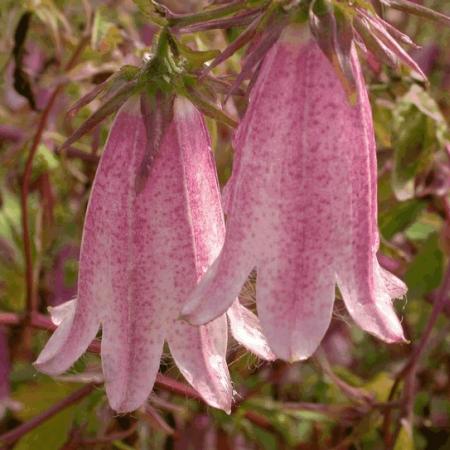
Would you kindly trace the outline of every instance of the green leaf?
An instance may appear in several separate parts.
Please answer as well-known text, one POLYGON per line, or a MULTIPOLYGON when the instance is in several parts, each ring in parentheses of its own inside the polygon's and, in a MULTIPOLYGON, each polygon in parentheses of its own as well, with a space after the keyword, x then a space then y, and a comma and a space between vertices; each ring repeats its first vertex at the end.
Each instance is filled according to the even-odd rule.
MULTIPOLYGON (((23 384, 13 394, 14 399, 22 404, 23 408, 15 414, 22 420, 26 421, 46 410, 54 403, 64 398, 79 387, 79 385, 73 384, 59 383, 49 379, 40 379, 39 383, 23 384)), ((59 450, 67 439, 70 430, 76 413, 77 404, 62 411, 27 434, 15 445, 14 450, 59 450)))
POLYGON ((425 201, 415 199, 400 203, 390 207, 379 215, 379 225, 382 236, 389 240, 397 233, 403 231, 415 221, 426 205, 425 201))
POLYGON ((351 61, 351 51, 353 39, 353 31, 351 17, 346 14, 345 10, 327 0, 314 0, 311 4, 309 15, 310 21, 310 27, 320 47, 332 64, 345 90, 350 103, 354 104, 357 100, 356 83, 351 61))
POLYGON ((393 123, 394 168, 392 175, 392 185, 397 198, 402 201, 414 198, 414 184, 416 176, 427 171, 432 163, 435 152, 440 149, 444 142, 447 131, 447 126, 437 104, 426 91, 414 84, 406 95, 402 98, 393 112, 394 123, 393 123))
POLYGON ((437 288, 440 284, 442 278, 444 263, 444 256, 440 247, 439 237, 438 233, 434 233, 425 243, 419 251, 415 258, 410 265, 405 275, 405 281, 408 286, 408 295, 412 297, 419 298, 437 288))
POLYGON ((71 427, 76 409, 76 405, 64 410, 27 434, 14 446, 14 450, 60 450, 66 441, 71 427))
POLYGON ((406 236, 413 241, 424 241, 428 239, 434 232, 438 232, 442 224, 442 220, 437 214, 433 214, 428 212, 423 212, 420 216, 418 220, 408 227, 405 231, 406 236))
POLYGON ((14 71, 14 88, 19 94, 26 98, 30 106, 34 110, 36 110, 36 106, 33 92, 30 79, 26 71, 23 66, 24 57, 26 53, 25 48, 25 43, 32 16, 31 12, 28 11, 23 13, 19 21, 14 34, 14 43, 13 54, 15 62, 14 71))
POLYGON ((167 22, 157 10, 153 2, 149 0, 132 0, 136 5, 141 13, 148 19, 152 22, 156 24, 162 26, 166 26, 167 22))
POLYGON ((177 42, 177 46, 180 53, 186 60, 188 68, 192 70, 202 68, 205 62, 212 60, 217 57, 221 51, 217 50, 197 51, 193 50, 186 45, 182 44, 181 42, 177 42))
POLYGON ((374 129, 376 137, 377 142, 381 148, 390 148, 392 139, 392 108, 386 106, 385 102, 376 102, 378 101, 372 103, 372 109, 374 125, 374 129))
POLYGON ((169 21, 169 26, 176 26, 180 27, 192 24, 204 22, 228 16, 235 13, 251 9, 258 9, 270 2, 266 0, 244 0, 240 2, 232 2, 217 7, 204 10, 194 14, 178 15, 173 14, 164 6, 159 4, 161 12, 165 14, 169 21))
POLYGON ((237 122, 225 112, 217 107, 207 100, 203 98, 196 92, 192 90, 184 89, 182 93, 202 112, 206 115, 232 128, 237 127, 237 122))
POLYGON ((120 450, 135 450, 135 447, 132 447, 126 444, 121 441, 115 440, 117 441, 113 441, 112 443, 114 447, 120 450))
POLYGON ((441 23, 445 25, 450 26, 450 17, 419 4, 408 0, 379 0, 384 4, 391 7, 407 13, 416 15, 423 18, 441 23))
POLYGON ((61 153, 65 149, 69 147, 81 137, 87 133, 100 123, 107 117, 117 111, 135 91, 137 84, 135 81, 130 81, 124 85, 115 92, 113 97, 105 101, 103 105, 98 108, 64 143, 60 148, 61 153))
POLYGON ((394 381, 393 380, 392 375, 386 372, 379 372, 370 382, 365 384, 364 388, 373 393, 379 402, 384 402, 388 401, 389 394, 391 390, 394 381))
POLYGON ((59 160, 51 150, 44 144, 40 144, 37 150, 33 163, 33 172, 32 174, 34 180, 44 173, 52 171, 59 167, 59 160))
POLYGON ((278 443, 276 438, 273 434, 258 427, 253 427, 253 438, 262 446, 259 448, 266 450, 278 450, 278 443))
POLYGON ((93 49, 98 51, 101 53, 106 53, 116 48, 123 40, 122 35, 118 27, 107 19, 107 10, 103 6, 96 9, 92 31, 91 38, 91 45, 93 49))
POLYGON ((402 422, 401 428, 393 450, 414 450, 415 448, 413 438, 413 434, 410 425, 404 422, 402 422))

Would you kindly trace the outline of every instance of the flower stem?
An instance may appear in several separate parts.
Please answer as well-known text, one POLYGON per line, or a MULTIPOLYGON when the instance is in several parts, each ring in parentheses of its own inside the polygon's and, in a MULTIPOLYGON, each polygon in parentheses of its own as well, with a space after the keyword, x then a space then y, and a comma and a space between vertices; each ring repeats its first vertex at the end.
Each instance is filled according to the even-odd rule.
POLYGON ((81 400, 92 392, 97 385, 91 383, 84 386, 80 389, 74 392, 64 399, 50 407, 50 408, 26 422, 22 424, 10 431, 3 434, 0 438, 0 446, 5 446, 12 444, 22 437, 22 436, 31 431, 58 413, 81 400))
MULTIPOLYGON (((42 138, 51 111, 59 94, 64 86, 60 83, 53 91, 39 119, 38 126, 31 145, 27 158, 23 175, 21 190, 22 233, 25 263, 26 291, 26 298, 27 314, 30 318, 32 313, 37 311, 39 306, 34 279, 34 274, 32 248, 30 232, 28 209, 28 200, 32 171, 33 161, 42 138)), ((89 40, 89 36, 84 36, 76 48, 72 56, 64 68, 67 71, 73 68, 89 40)))

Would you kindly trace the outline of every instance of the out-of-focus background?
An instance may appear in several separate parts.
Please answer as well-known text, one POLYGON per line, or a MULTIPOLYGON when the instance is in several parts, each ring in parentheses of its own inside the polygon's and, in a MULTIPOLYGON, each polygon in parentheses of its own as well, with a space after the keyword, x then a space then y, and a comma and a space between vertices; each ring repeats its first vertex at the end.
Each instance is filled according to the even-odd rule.
MULTIPOLYGON (((97 99, 73 117, 65 115, 69 106, 125 64, 138 65, 150 47, 156 29, 138 8, 144 1, 1 0, 0 9, 0 66, 2 73, 0 91, 0 435, 38 418, 38 424, 4 447, 20 450, 95 449, 147 449, 202 450, 287 449, 450 450, 450 293, 441 289, 450 253, 450 28, 389 10, 385 17, 422 46, 410 52, 431 80, 429 88, 400 70, 395 72, 372 60, 364 66, 373 108, 378 148, 379 188, 380 263, 407 282, 409 295, 395 304, 411 344, 387 345, 362 332, 351 322, 338 295, 332 325, 316 357, 300 364, 264 363, 231 342, 228 358, 238 406, 229 416, 160 383, 155 387, 146 409, 120 417, 109 409, 101 382, 99 355, 87 352, 69 373, 56 379, 37 373, 31 364, 49 336, 47 308, 73 298, 76 292, 77 260, 85 210, 95 170, 110 124, 110 118, 62 153, 58 146, 101 104, 97 99), (21 319, 26 303, 27 278, 37 291, 39 314, 27 321, 21 319), (27 157, 38 135, 39 143, 24 193, 24 174, 27 170, 27 157), (27 203, 30 242, 23 242, 23 203, 27 203), (32 261, 33 273, 26 273, 24 247, 32 261), (432 307, 440 302, 442 311, 432 307), (412 358, 417 347, 421 354, 412 358)), ((208 119, 221 183, 231 175, 232 153, 231 130, 208 119)), ((191 47, 223 49, 242 29, 234 28, 227 31, 210 31, 182 37, 191 47)), ((193 12, 201 7, 197 1, 173 0, 164 2, 175 12, 193 12)), ((218 74, 237 74, 243 53, 239 52, 216 70, 218 74)), ((183 382, 168 352, 161 367, 162 375, 183 382)), ((229 113, 238 117, 245 108, 244 99, 238 98, 225 104, 229 113)), ((450 1, 437 0, 418 2, 450 15, 450 1)), ((254 283, 250 279, 241 296, 250 307, 254 302, 254 283)))

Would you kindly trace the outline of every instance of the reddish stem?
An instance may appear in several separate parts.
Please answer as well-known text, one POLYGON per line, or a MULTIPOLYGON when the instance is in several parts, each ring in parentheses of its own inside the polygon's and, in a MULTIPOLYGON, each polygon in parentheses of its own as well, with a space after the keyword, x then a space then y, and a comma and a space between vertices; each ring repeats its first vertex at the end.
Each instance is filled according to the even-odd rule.
MULTIPOLYGON (((48 118, 58 96, 63 89, 63 85, 59 84, 53 91, 39 119, 38 126, 31 145, 26 162, 23 177, 21 190, 22 234, 25 263, 26 293, 26 298, 27 314, 31 317, 32 313, 38 311, 38 300, 34 280, 34 274, 32 250, 28 211, 28 200, 32 171, 33 161, 42 138, 43 133, 47 125, 48 118)), ((65 71, 70 70, 75 64, 82 52, 89 39, 86 35, 81 40, 70 59, 64 68, 65 71)))
POLYGON ((28 421, 20 425, 14 429, 0 436, 0 445, 3 447, 11 444, 15 442, 27 433, 31 431, 61 411, 76 403, 91 393, 94 389, 96 385, 94 384, 89 384, 84 386, 80 389, 74 392, 64 399, 52 406, 47 410, 28 421))
POLYGON ((100 158, 96 154, 90 153, 74 148, 69 148, 67 149, 62 151, 62 152, 58 150, 54 153, 61 155, 67 156, 67 158, 74 159, 79 159, 85 162, 93 164, 97 164, 98 163, 100 158))
MULTIPOLYGON (((442 284, 436 296, 433 308, 431 314, 424 331, 417 345, 413 351, 410 358, 401 371, 397 374, 388 399, 392 400, 399 385, 402 379, 405 379, 405 383, 402 412, 405 417, 411 418, 412 414, 415 394, 415 381, 421 357, 429 348, 428 344, 434 327, 440 315, 445 309, 450 289, 450 262, 446 270, 442 284)), ((390 431, 391 413, 389 410, 385 416, 383 427, 385 443, 386 448, 391 449, 395 440, 395 436, 399 434, 400 426, 398 425, 393 437, 390 431)))
POLYGON ((155 385, 156 386, 164 390, 169 391, 172 393, 186 397, 192 399, 203 402, 203 400, 199 393, 189 386, 183 383, 166 376, 158 373, 156 378, 155 385))
POLYGON ((12 326, 18 325, 21 323, 21 319, 19 315, 14 313, 2 312, 0 314, 0 325, 14 325, 12 326))
MULTIPOLYGON (((198 392, 191 387, 185 384, 167 376, 159 373, 156 378, 155 387, 159 388, 168 392, 195 400, 204 403, 204 401, 198 392)), ((51 331, 55 329, 56 327, 47 316, 38 313, 34 313, 29 321, 24 323, 31 328, 41 329, 51 331)), ((265 417, 251 411, 247 411, 244 416, 254 424, 269 431, 275 431, 271 423, 265 417)), ((16 326, 23 325, 25 318, 15 313, 0 313, 0 324, 16 326)), ((95 353, 100 353, 100 342, 94 340, 89 346, 88 351, 95 353)))
POLYGON ((176 432, 164 419, 151 405, 147 405, 143 417, 148 422, 150 426, 158 430, 162 431, 166 434, 174 436, 176 432))
POLYGON ((100 437, 94 438, 88 438, 82 439, 76 443, 81 446, 86 446, 90 448, 95 445, 105 443, 103 444, 109 443, 113 441, 126 439, 135 433, 137 428, 137 421, 128 429, 123 431, 108 435, 100 437))

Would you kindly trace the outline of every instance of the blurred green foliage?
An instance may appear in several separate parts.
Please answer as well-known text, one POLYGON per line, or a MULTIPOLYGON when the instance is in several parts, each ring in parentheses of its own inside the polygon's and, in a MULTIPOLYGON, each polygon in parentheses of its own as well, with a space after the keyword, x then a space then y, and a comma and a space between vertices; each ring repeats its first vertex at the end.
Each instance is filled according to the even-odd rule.
MULTIPOLYGON (((65 85, 51 114, 33 165, 29 204, 33 258, 42 314, 50 306, 74 297, 78 251, 84 214, 96 166, 109 126, 108 121, 82 138, 66 152, 58 153, 58 147, 100 103, 84 106, 75 118, 64 116, 70 105, 125 64, 139 64, 144 54, 151 51, 151 38, 155 30, 133 2, 129 1, 3 0, 0 6, 0 66, 2 70, 0 116, 0 311, 21 313, 24 309, 25 293, 21 227, 20 187, 26 156, 39 116, 13 88, 11 55, 15 28, 24 11, 33 12, 26 42, 26 66, 38 107, 41 111, 57 82, 65 85), (74 71, 63 73, 62 66, 76 47, 86 27, 93 31, 74 71)), ((232 343, 228 359, 239 406, 230 416, 157 387, 149 400, 154 416, 141 411, 119 418, 108 407, 101 387, 79 402, 65 409, 22 437, 12 448, 17 450, 96 449, 268 449, 348 449, 381 450, 386 449, 384 422, 386 411, 375 403, 401 400, 402 388, 389 400, 396 373, 410 357, 411 345, 384 345, 354 327, 345 312, 342 302, 337 301, 332 326, 320 349, 332 368, 327 372, 318 358, 294 365, 262 363, 232 343), (255 412, 265 423, 249 419, 255 412), (362 401, 370 397, 372 407, 362 401)), ((414 54, 430 78, 430 89, 417 83, 414 79, 384 68, 377 72, 366 67, 366 79, 370 89, 378 148, 379 178, 379 220, 383 261, 410 286, 407 298, 396 303, 408 336, 414 345, 424 329, 450 253, 450 154, 448 125, 450 110, 450 30, 389 10, 387 18, 423 46, 414 54)), ((419 366, 413 423, 401 422, 395 404, 391 413, 391 427, 400 429, 394 445, 394 450, 450 450, 450 306, 446 307, 433 331, 430 347, 419 366)), ((28 334, 21 328, 4 328, 12 362, 9 397, 0 399, 7 407, 0 420, 0 434, 42 413, 87 382, 98 379, 100 364, 97 355, 85 355, 68 376, 55 380, 36 373, 31 363, 48 336, 44 330, 28 334)), ((232 162, 231 132, 225 126, 209 121, 221 183, 230 177, 232 162)), ((222 49, 242 30, 234 28, 226 32, 205 32, 181 38, 184 44, 201 50, 222 49)), ((215 71, 227 76, 238 71, 242 50, 215 71)), ((165 374, 182 379, 168 356, 161 369, 165 374)), ((242 112, 246 105, 240 97, 228 105, 233 115, 242 112)), ((195 9, 195 2, 171 2, 171 6, 178 11, 195 9)), ((444 1, 425 1, 430 6, 450 14, 450 6, 444 1)), ((253 302, 251 282, 247 301, 253 302)), ((138 2, 145 10, 146 2, 138 2)))

